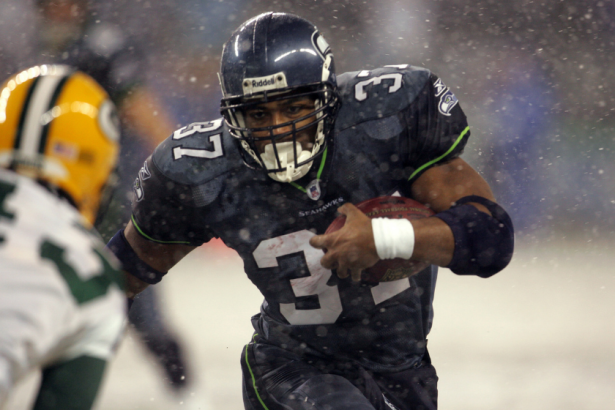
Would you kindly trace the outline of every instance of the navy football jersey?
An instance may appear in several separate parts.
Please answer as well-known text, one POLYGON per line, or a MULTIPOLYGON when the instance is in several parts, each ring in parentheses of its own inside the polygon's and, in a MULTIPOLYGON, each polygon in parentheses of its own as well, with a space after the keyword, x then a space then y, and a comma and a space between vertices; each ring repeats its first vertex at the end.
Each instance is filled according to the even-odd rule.
MULTIPOLYGON (((411 197, 411 184, 429 167, 456 157, 461 153, 470 134, 467 122, 455 96, 438 78, 427 70, 404 65, 342 74, 337 78, 342 104, 336 123, 333 140, 322 157, 316 161, 308 175, 293 183, 277 183, 261 171, 252 169, 243 161, 239 145, 228 132, 222 119, 189 125, 178 130, 160 145, 145 163, 135 182, 135 200, 133 204, 133 222, 143 236, 158 243, 200 245, 217 236, 242 257, 247 276, 260 290, 265 299, 254 324, 258 334, 269 342, 293 351, 359 361, 365 366, 376 370, 408 367, 420 360, 425 352, 426 337, 431 325, 433 295, 437 270, 433 266, 413 277, 375 285, 338 278, 335 273, 319 265, 324 252, 309 246, 311 236, 323 233, 336 216, 336 209, 346 202, 357 203, 367 199, 399 192, 402 196, 411 197)), ((151 283, 160 280, 143 278, 151 283)))

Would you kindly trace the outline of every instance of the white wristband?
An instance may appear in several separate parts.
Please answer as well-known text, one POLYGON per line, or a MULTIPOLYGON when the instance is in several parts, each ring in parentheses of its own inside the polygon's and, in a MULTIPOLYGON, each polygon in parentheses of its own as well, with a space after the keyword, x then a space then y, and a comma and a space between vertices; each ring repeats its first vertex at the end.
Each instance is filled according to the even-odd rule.
POLYGON ((374 240, 377 252, 380 259, 392 259, 397 258, 410 259, 413 253, 415 241, 415 236, 413 227, 410 221, 406 219, 372 218, 372 227, 374 236, 374 240))

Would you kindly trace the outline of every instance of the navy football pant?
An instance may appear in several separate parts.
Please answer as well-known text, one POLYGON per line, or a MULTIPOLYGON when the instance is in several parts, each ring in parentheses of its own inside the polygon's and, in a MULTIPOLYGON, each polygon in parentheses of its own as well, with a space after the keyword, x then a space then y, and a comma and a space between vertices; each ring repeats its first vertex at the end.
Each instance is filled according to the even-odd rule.
POLYGON ((243 397, 245 410, 420 410, 435 410, 437 406, 437 377, 434 367, 430 364, 428 359, 416 367, 393 373, 378 373, 367 370, 355 363, 324 360, 316 358, 312 360, 272 345, 257 342, 248 344, 244 349, 241 360, 243 375, 243 397))

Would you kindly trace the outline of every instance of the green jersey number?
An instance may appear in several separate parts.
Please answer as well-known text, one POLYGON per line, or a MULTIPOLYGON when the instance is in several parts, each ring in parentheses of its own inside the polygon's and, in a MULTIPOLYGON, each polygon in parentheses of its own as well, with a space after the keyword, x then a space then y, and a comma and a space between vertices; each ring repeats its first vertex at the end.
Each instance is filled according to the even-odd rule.
MULTIPOLYGON (((9 194, 11 194, 15 189, 15 185, 0 181, 0 219, 5 218, 13 221, 15 214, 8 212, 5 208, 5 201, 9 194)), ((0 245, 6 239, 0 234, 0 245)))
POLYGON ((55 264, 58 270, 68 285, 72 294, 75 298, 78 304, 82 304, 102 296, 107 293, 109 286, 116 284, 120 289, 124 288, 121 274, 111 266, 105 257, 97 250, 93 249, 100 261, 103 267, 101 272, 97 275, 89 279, 85 280, 80 277, 72 266, 66 262, 64 249, 47 240, 41 245, 41 258, 49 260, 55 264))
MULTIPOLYGON (((55 266, 68 285, 71 292, 78 304, 82 304, 104 295, 107 293, 109 286, 116 284, 120 289, 124 289, 123 276, 109 262, 105 256, 96 248, 92 248, 92 250, 100 261, 102 267, 100 272, 96 275, 86 280, 80 277, 74 267, 66 261, 65 254, 66 250, 49 239, 43 238, 39 251, 42 259, 50 260, 55 266)), ((0 221, 5 220, 13 221, 16 217, 15 213, 9 212, 6 208, 7 198, 16 191, 16 185, 5 181, 0 181, 0 221)), ((79 225, 75 226, 85 235, 92 235, 86 229, 79 225)), ((0 235, 0 245, 7 239, 2 235, 0 235)))

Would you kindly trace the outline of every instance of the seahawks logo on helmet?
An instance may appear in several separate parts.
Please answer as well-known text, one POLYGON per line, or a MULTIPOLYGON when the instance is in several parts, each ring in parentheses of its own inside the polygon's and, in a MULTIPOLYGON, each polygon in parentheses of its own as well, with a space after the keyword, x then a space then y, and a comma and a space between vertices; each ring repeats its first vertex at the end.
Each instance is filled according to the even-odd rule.
POLYGON ((331 52, 329 45, 322 35, 317 31, 315 31, 312 36, 312 41, 314 48, 319 54, 323 60, 326 60, 326 55, 331 52))

